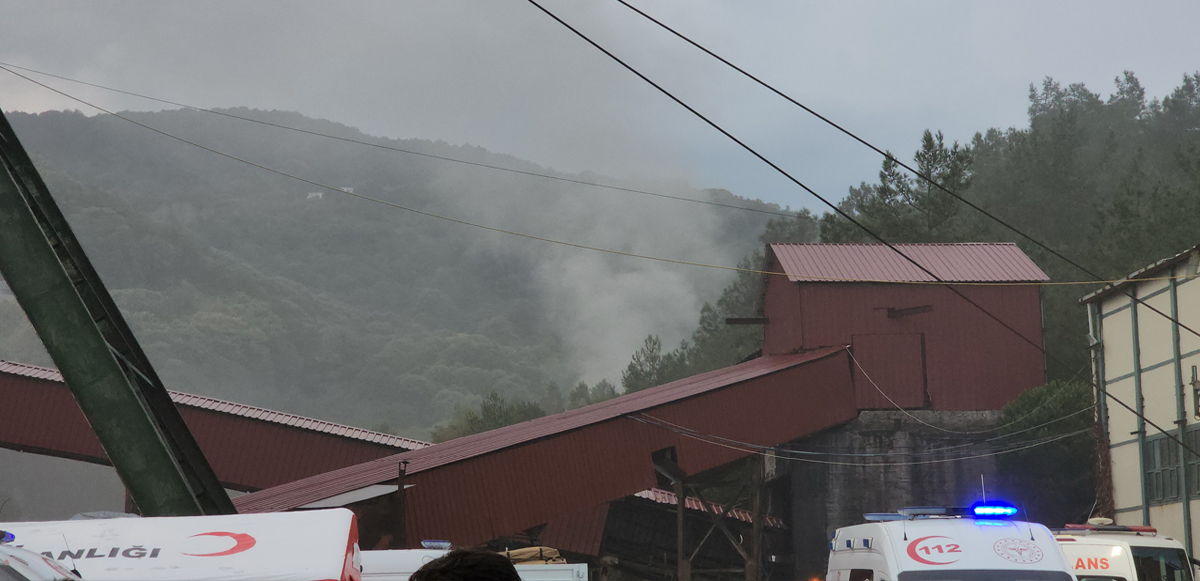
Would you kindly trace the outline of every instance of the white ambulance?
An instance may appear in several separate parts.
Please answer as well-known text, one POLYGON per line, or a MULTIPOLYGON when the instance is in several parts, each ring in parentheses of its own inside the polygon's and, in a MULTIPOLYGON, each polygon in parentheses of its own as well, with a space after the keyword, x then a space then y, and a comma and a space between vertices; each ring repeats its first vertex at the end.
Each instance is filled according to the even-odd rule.
POLYGON ((1074 581, 1058 544, 1044 525, 1008 519, 1017 512, 1010 504, 976 504, 972 508, 920 507, 902 509, 896 513, 866 514, 867 523, 837 529, 831 540, 827 581, 1074 581))
POLYGON ((15 535, 0 529, 0 580, 9 581, 79 581, 79 577, 72 573, 52 559, 8 544, 15 540, 15 535))
POLYGON ((1111 519, 1092 519, 1088 525, 1067 525, 1068 529, 1055 531, 1057 539, 1078 581, 1193 581, 1192 568, 1182 543, 1171 538, 1158 536, 1155 528, 1147 526, 1126 526, 1112 525, 1111 519))

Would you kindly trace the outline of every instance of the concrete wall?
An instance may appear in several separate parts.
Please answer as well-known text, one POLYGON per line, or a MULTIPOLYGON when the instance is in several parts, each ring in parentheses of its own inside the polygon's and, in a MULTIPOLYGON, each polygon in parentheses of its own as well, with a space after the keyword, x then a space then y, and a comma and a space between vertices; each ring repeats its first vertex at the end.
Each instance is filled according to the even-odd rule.
MULTIPOLYGON (((998 482, 994 459, 989 457, 956 462, 880 467, 845 466, 798 461, 779 461, 779 471, 790 479, 790 498, 792 546, 796 579, 823 578, 828 554, 827 544, 833 529, 863 522, 863 513, 890 512, 903 507, 923 505, 962 506, 971 504, 980 498, 980 474, 989 483, 998 482)), ((858 454, 885 454, 884 461, 896 463, 912 462, 910 453, 954 446, 973 440, 967 437, 937 430, 921 423, 901 411, 864 411, 851 423, 790 443, 789 449, 814 451, 833 450, 858 454)), ((911 414, 930 424, 952 430, 969 431, 985 430, 998 425, 999 411, 961 412, 914 410, 911 414)), ((821 456, 813 460, 854 463, 881 460, 876 458, 835 457, 821 456)))

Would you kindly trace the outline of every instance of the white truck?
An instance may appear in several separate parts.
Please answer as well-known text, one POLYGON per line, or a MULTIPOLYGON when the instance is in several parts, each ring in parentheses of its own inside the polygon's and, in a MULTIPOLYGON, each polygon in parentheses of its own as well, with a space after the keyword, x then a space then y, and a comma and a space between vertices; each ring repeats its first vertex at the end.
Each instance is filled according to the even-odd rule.
POLYGON ((1159 536, 1155 528, 1147 526, 1127 526, 1113 525, 1111 519, 1093 519, 1086 525, 1068 525, 1067 529, 1056 530, 1055 534, 1070 567, 1079 581, 1193 581, 1192 566, 1182 544, 1175 539, 1159 536))
POLYGON ((1057 542, 1049 530, 1043 525, 1008 519, 1017 512, 1011 505, 976 504, 972 508, 918 507, 902 509, 896 513, 866 514, 867 523, 837 529, 831 539, 827 581, 1074 581, 1057 542))

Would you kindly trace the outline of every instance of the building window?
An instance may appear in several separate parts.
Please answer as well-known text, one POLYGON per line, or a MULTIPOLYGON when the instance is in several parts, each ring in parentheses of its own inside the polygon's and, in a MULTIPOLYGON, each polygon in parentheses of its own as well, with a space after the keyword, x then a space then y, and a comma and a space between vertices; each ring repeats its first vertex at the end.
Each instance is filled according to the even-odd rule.
MULTIPOLYGON (((1200 457, 1190 453, 1184 452, 1186 456, 1186 471, 1188 490, 1192 497, 1200 496, 1200 457)), ((1185 435, 1185 443, 1192 450, 1200 451, 1200 429, 1189 429, 1185 435)))
POLYGON ((1174 440, 1164 437, 1160 437, 1145 441, 1145 484, 1148 500, 1152 503, 1166 503, 1178 501, 1180 497, 1179 492, 1179 446, 1174 440))

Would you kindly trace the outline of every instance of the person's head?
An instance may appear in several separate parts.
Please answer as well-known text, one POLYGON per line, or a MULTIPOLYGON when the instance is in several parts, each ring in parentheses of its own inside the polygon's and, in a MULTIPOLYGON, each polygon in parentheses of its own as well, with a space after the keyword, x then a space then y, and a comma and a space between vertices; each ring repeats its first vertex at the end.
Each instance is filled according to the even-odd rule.
POLYGON ((424 565, 410 576, 410 581, 520 581, 519 575, 510 560, 506 557, 497 553, 479 549, 455 549, 447 554, 424 565))

